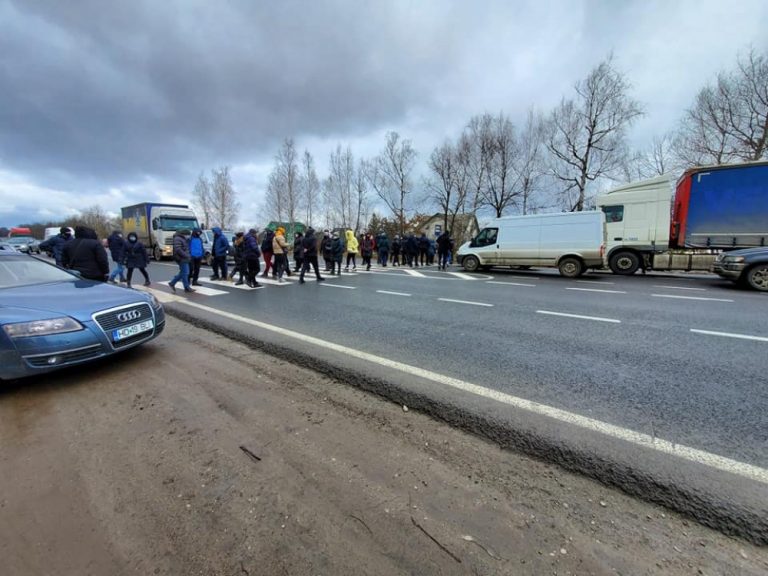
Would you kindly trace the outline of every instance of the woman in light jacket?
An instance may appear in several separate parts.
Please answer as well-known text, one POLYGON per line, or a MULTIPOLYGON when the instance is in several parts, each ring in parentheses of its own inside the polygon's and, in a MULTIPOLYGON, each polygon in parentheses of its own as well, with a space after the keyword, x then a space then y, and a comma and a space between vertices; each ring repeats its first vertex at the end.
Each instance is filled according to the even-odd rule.
POLYGON ((349 272, 349 266, 351 261, 353 267, 353 271, 356 270, 356 256, 358 253, 359 247, 359 243, 352 230, 348 230, 345 232, 346 240, 347 256, 345 272, 349 272))

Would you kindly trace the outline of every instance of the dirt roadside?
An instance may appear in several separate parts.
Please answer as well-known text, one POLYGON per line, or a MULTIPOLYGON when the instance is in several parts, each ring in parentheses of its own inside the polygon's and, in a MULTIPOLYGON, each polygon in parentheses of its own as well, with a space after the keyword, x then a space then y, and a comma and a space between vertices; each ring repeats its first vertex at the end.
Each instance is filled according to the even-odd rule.
POLYGON ((423 416, 171 318, 166 333, 157 341, 109 362, 0 390, 0 573, 6 575, 125 575, 538 574, 767 574, 768 551, 724 536, 671 513, 552 466, 509 452, 423 416))

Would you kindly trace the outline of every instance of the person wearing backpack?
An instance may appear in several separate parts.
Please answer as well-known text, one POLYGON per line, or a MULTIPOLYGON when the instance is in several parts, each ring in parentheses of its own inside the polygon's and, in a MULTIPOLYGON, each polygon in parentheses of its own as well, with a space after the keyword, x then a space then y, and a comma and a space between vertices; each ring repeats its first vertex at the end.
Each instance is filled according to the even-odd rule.
POLYGON ((261 250, 265 265, 265 269, 262 275, 264 277, 268 277, 270 270, 273 266, 272 258, 273 254, 273 249, 274 231, 266 228, 261 245, 261 250))
POLYGON ((190 283, 194 286, 200 286, 198 280, 204 254, 204 249, 202 237, 202 230, 199 228, 193 228, 189 243, 189 247, 191 259, 190 268, 190 283))

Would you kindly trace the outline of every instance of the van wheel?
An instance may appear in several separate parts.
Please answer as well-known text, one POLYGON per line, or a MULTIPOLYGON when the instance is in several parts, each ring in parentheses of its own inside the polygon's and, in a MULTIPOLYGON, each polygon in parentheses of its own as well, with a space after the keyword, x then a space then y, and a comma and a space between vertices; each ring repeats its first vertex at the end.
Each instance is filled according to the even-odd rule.
POLYGON ((635 273, 640 266, 640 260, 637 254, 633 252, 624 251, 626 252, 619 252, 611 256, 609 263, 610 268, 614 274, 625 275, 631 275, 635 273))
POLYGON ((572 257, 568 257, 561 260, 558 265, 558 268, 561 275, 568 278, 575 278, 581 275, 584 271, 584 267, 582 263, 579 259, 572 257))
POLYGON ((154 259, 158 262, 162 260, 162 250, 161 250, 159 245, 155 245, 153 249, 153 255, 154 259))
POLYGON ((748 285, 752 288, 759 291, 768 292, 768 264, 759 264, 748 270, 746 277, 748 285))
POLYGON ((470 272, 476 272, 480 266, 479 261, 477 257, 473 255, 469 255, 464 258, 462 262, 464 269, 470 272))

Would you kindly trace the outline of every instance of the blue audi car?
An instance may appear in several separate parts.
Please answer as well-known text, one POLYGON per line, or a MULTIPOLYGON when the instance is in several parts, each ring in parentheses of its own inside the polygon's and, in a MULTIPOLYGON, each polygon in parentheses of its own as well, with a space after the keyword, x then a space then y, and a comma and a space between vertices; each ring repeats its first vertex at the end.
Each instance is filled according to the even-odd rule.
POLYGON ((161 305, 154 296, 143 292, 81 279, 74 274, 34 257, 16 252, 0 251, 0 380, 9 380, 34 375, 116 354, 124 350, 144 343, 158 336, 165 327, 165 315, 161 305))

